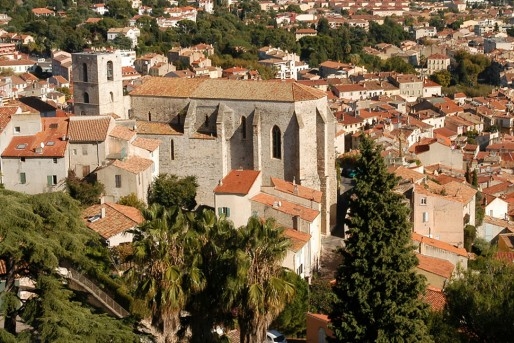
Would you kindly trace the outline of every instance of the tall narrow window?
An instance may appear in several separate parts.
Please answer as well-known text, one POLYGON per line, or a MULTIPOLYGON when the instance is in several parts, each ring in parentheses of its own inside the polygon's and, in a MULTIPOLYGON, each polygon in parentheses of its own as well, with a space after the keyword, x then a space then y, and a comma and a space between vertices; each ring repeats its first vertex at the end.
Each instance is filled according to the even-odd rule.
POLYGON ((88 82, 88 72, 87 65, 88 64, 84 63, 82 65, 82 78, 83 82, 88 82))
POLYGON ((148 121, 152 121, 151 113, 149 110, 148 115, 148 121))
POLYGON ((115 175, 115 186, 116 188, 120 188, 122 187, 121 180, 121 175, 115 175))
POLYGON ((107 64, 107 80, 112 81, 113 79, 113 63, 112 61, 108 61, 107 64))
POLYGON ((278 126, 274 126, 272 130, 272 157, 277 159, 281 159, 281 132, 278 126))
POLYGON ((207 114, 205 117, 205 119, 204 126, 207 127, 209 126, 209 118, 207 114))
POLYGON ((20 172, 20 183, 22 184, 26 184, 26 173, 22 172, 21 174, 20 172))
POLYGON ((247 131, 246 118, 247 117, 243 116, 241 118, 241 125, 242 135, 242 139, 246 139, 247 137, 247 131))
POLYGON ((111 104, 114 100, 113 92, 110 92, 110 98, 111 104))
POLYGON ((174 160, 175 159, 174 148, 174 141, 172 138, 170 141, 170 156, 171 160, 174 160))
POLYGON ((180 126, 181 122, 181 114, 178 114, 177 117, 177 122, 180 126))
POLYGON ((86 92, 85 91, 83 96, 84 98, 84 103, 89 103, 89 94, 86 92))

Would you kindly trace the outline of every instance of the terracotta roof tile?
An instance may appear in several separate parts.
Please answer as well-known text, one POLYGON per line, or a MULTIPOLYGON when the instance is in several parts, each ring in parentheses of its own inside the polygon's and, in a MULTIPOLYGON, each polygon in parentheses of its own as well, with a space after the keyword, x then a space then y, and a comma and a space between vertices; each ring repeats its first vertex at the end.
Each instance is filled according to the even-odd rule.
POLYGON ((136 124, 137 130, 136 128, 138 134, 157 135, 182 135, 182 133, 173 129, 168 123, 156 122, 141 121, 137 121, 136 124))
POLYGON ((274 208, 276 210, 287 214, 291 216, 298 216, 306 221, 313 222, 320 213, 319 211, 297 204, 287 201, 265 193, 259 193, 258 195, 254 196, 251 200, 274 208), (276 206, 277 202, 281 205, 276 206))
POLYGON ((109 136, 123 140, 130 141, 136 136, 136 132, 124 126, 117 125, 109 132, 109 136))
POLYGON ((118 160, 114 161, 112 165, 119 168, 123 169, 134 174, 136 174, 144 171, 151 167, 154 161, 136 156, 133 156, 124 161, 118 160))
POLYGON ((33 157, 38 158, 43 157, 64 157, 67 146, 67 141, 61 139, 64 135, 65 137, 68 130, 68 118, 54 117, 50 118, 41 118, 43 126, 43 131, 31 136, 14 136, 9 144, 2 154, 2 157, 33 157))
POLYGON ((250 189, 255 182, 261 171, 251 170, 232 170, 223 178, 222 183, 214 188, 214 193, 225 194, 232 194, 247 195, 250 189))
POLYGON ((132 145, 146 150, 152 152, 156 150, 160 145, 163 142, 157 139, 153 139, 138 137, 131 143, 132 145))
POLYGON ((321 203, 323 193, 320 191, 303 186, 291 183, 284 180, 272 177, 271 181, 275 189, 281 192, 292 194, 305 199, 312 200, 318 203, 321 203))
POLYGON ((470 202, 473 198, 477 192, 477 190, 463 183, 452 181, 444 185, 440 185, 432 181, 427 181, 425 185, 415 185, 415 192, 426 195, 438 197, 446 199, 450 201, 455 201, 460 202, 466 204, 470 202))
POLYGON ((301 232, 297 230, 290 228, 285 228, 284 231, 284 235, 291 240, 291 245, 290 249, 295 252, 301 251, 299 250, 308 243, 311 237, 311 235, 307 233, 301 232))
POLYGON ((413 241, 418 242, 434 247, 453 253, 460 256, 466 257, 468 256, 467 251, 463 248, 459 248, 448 243, 421 235, 417 233, 413 232, 411 235, 413 241))
POLYGON ((423 297, 424 302, 430 305, 431 309, 434 311, 441 311, 443 310, 446 303, 446 299, 442 290, 438 288, 432 286, 428 286, 425 293, 423 297))
POLYGON ((418 267, 417 268, 439 276, 445 277, 446 279, 450 279, 455 268, 455 266, 449 261, 433 257, 417 254, 416 255, 419 261, 418 267))
POLYGON ((144 221, 144 219, 139 210, 133 207, 121 205, 113 203, 106 203, 104 204, 98 204, 89 207, 82 212, 83 218, 89 228, 98 233, 105 239, 108 239, 120 233, 133 228, 144 221), (105 207, 105 217, 97 220, 89 223, 88 218, 97 215, 101 215, 101 209, 105 207))
POLYGON ((257 101, 276 101, 291 102, 320 99, 327 96, 324 92, 314 88, 295 83, 291 83, 259 81, 244 81, 220 79, 212 79, 196 78, 192 79, 176 78, 149 77, 146 82, 130 93, 133 96, 153 96, 187 98, 214 99, 248 100, 257 101))
POLYGON ((106 140, 109 126, 112 118, 107 116, 78 116, 74 117, 70 117, 70 121, 69 138, 71 142, 101 142, 106 140))
POLYGON ((1 133, 11 120, 11 117, 18 112, 19 108, 19 107, 14 106, 11 106, 7 107, 0 107, 0 133, 1 133))

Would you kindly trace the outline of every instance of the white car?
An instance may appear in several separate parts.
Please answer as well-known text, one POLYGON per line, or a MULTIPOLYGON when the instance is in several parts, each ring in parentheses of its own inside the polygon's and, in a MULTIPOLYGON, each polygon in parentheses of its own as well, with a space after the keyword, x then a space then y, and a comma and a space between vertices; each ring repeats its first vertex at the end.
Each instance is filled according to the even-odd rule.
POLYGON ((287 341, 284 335, 279 332, 275 330, 268 330, 266 334, 266 339, 264 343, 287 343, 287 341))

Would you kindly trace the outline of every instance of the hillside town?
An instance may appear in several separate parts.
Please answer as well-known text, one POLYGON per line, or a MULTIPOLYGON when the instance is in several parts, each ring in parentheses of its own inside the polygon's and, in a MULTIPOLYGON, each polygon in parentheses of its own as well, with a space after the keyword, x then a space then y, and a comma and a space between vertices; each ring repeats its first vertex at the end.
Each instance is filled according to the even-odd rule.
MULTIPOLYGON (((252 218, 275 221, 289 245, 277 265, 293 272, 312 289, 315 284, 334 285, 336 252, 351 235, 351 209, 355 188, 366 171, 358 168, 361 148, 368 139, 380 147, 380 155, 389 173, 398 179, 394 189, 409 210, 410 239, 417 261, 416 273, 426 278, 422 299, 435 314, 444 312, 448 285, 478 264, 485 247, 494 252, 492 258, 512 265, 514 256, 514 7, 510 3, 479 0, 430 2, 338 0, 322 1, 167 1, 116 0, 75 2, 76 1, 25 1, 12 7, 0 5, 0 87, 0 184, 7 190, 31 195, 66 192, 73 196, 70 180, 89 185, 103 185, 93 203, 82 203, 80 220, 111 254, 118 278, 138 263, 120 258, 141 237, 159 182, 194 179, 194 199, 182 210, 212 210, 218 220, 228 220, 234 228, 249 226, 252 218)), ((214 332, 234 342, 278 342, 284 331, 288 341, 323 342, 335 337, 330 314, 321 306, 311 306, 302 313, 302 328, 289 332, 270 317, 264 326, 265 337, 241 341, 240 328, 217 323, 214 332)), ((58 265, 61 274, 78 289, 92 294, 93 305, 120 319, 136 314, 96 280, 70 263, 58 265)), ((18 298, 29 301, 36 279, 16 277, 28 284, 18 288, 18 298)), ((0 278, 5 283, 14 273, 0 248, 0 278)), ((140 329, 151 337, 153 322, 140 329)), ((161 342, 179 342, 170 336, 161 342)))

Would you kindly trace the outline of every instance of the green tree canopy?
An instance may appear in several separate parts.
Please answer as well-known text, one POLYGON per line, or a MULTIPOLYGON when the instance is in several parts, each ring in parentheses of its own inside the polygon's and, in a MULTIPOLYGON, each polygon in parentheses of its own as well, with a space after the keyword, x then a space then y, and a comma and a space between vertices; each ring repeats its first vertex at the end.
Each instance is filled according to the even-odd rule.
POLYGON ((68 192, 72 198, 79 201, 82 205, 87 206, 98 203, 101 195, 104 191, 104 185, 96 180, 93 174, 89 177, 82 179, 82 180, 77 177, 73 171, 70 171, 66 180, 66 185, 68 192))
MULTIPOLYGON (((29 341, 50 342, 87 341, 91 337, 105 336, 107 340, 99 339, 98 342, 133 340, 130 328, 104 316, 95 315, 77 302, 70 302, 72 293, 64 290, 63 283, 55 269, 64 262, 89 268, 95 265, 89 258, 88 253, 98 242, 90 230, 86 228, 82 220, 78 203, 62 192, 34 195, 27 195, 0 189, 0 206, 2 210, 2 219, 0 223, 0 259, 6 264, 5 290, 0 294, 2 305, 1 310, 5 319, 4 326, 5 330, 12 335, 16 335, 16 317, 21 316, 31 327, 20 334, 20 339, 29 337, 29 341), (21 302, 17 295, 19 290, 16 280, 22 277, 26 277, 36 282, 35 297, 25 303, 21 302), (112 330, 112 335, 104 333, 105 329, 112 330)), ((0 336, 9 336, 4 332, 0 336)))
POLYGON ((179 178, 178 176, 171 174, 160 174, 152 183, 150 186, 148 196, 148 203, 151 205, 156 203, 168 208, 175 206, 190 210, 196 206, 195 196, 198 185, 195 176, 187 176, 183 178, 179 178))
POLYGON ((349 201, 348 237, 345 241, 345 247, 340 250, 343 260, 337 271, 334 289, 337 299, 330 316, 335 336, 339 342, 431 342, 424 320, 428 314, 426 305, 422 303, 420 296, 424 290, 423 277, 416 274, 415 269, 418 262, 413 250, 410 225, 408 219, 408 209, 405 205, 401 196, 392 191, 397 182, 394 175, 389 173, 380 154, 381 150, 370 138, 364 137, 360 146, 360 155, 356 164, 357 175, 355 179, 356 183, 349 201))
POLYGON ((514 265, 489 259, 478 272, 471 269, 465 272, 462 276, 451 281, 445 290, 446 300, 445 319, 463 334, 469 342, 510 342, 512 338, 512 326, 505 323, 505 318, 511 318, 514 314, 514 265))

